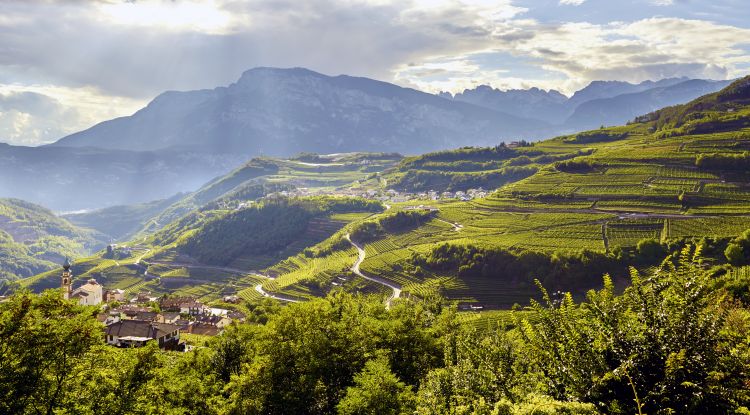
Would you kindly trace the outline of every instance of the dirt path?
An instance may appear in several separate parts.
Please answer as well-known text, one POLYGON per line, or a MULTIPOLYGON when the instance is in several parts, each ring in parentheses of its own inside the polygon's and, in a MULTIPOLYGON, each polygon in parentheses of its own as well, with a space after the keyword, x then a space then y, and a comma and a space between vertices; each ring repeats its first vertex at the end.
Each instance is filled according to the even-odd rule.
POLYGON ((455 229, 453 230, 457 232, 461 230, 462 230, 464 226, 458 223, 455 223, 447 221, 443 219, 437 218, 434 219, 436 220, 450 225, 455 229))
MULTIPOLYGON (((264 297, 267 297, 282 301, 291 302, 293 303, 300 302, 300 300, 294 299, 278 294, 273 294, 269 293, 263 289, 262 284, 258 284, 253 288, 264 297)), ((257 274, 255 275, 259 275, 261 274, 257 274)))
POLYGON ((351 268, 352 272, 365 279, 385 286, 391 289, 392 293, 386 301, 386 306, 389 307, 393 299, 401 297, 401 286, 398 284, 379 277, 368 276, 361 272, 360 266, 366 257, 366 252, 360 245, 352 241, 349 234, 346 234, 345 237, 350 244, 358 250, 358 258, 354 265, 351 268))

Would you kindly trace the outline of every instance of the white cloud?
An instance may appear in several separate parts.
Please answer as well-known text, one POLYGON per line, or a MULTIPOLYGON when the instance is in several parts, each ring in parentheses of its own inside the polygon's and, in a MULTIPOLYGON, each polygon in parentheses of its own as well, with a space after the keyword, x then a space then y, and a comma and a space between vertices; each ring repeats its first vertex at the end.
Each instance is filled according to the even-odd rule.
POLYGON ((53 142, 62 137, 89 127, 103 120, 133 113, 145 103, 142 101, 104 95, 94 89, 88 88, 75 89, 50 86, 0 85, 0 141, 18 145, 38 145, 53 142))
MULTIPOLYGON (((35 92, 56 101, 59 107, 46 107, 51 116, 44 118, 41 113, 5 107, 0 124, 0 140, 30 143, 50 141, 53 135, 71 132, 108 118, 129 114, 164 90, 210 88, 234 82, 244 70, 257 66, 302 66, 329 74, 347 74, 372 77, 430 91, 445 90, 456 92, 485 82, 501 89, 535 86, 569 93, 595 79, 645 80, 673 76, 721 78, 740 76, 750 63, 746 47, 750 30, 725 24, 716 19, 698 20, 664 17, 625 22, 587 22, 588 13, 570 23, 563 16, 546 22, 535 19, 534 1, 525 1, 521 8, 515 0, 236 0, 139 0, 135 2, 106 1, 98 2, 78 1, 62 2, 7 0, 0 3, 0 93, 35 92)), ((560 4, 581 5, 585 0, 561 0, 560 4)), ((647 4, 668 3, 664 0, 645 0, 647 4)), ((689 3, 674 1, 684 7, 689 3)))

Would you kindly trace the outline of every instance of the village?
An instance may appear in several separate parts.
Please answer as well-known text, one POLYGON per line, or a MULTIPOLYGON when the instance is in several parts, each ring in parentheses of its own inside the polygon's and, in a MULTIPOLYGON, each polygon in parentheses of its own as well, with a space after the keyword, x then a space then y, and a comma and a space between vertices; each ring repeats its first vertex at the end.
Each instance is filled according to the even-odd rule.
MULTIPOLYGON (((72 289, 72 281, 71 262, 66 259, 61 277, 62 297, 67 300, 75 300, 81 305, 101 307, 96 319, 103 325, 103 334, 106 344, 117 347, 141 347, 150 342, 156 342, 160 349, 174 351, 187 351, 192 348, 181 338, 181 334, 192 334, 204 336, 215 336, 221 334, 225 327, 235 322, 245 322, 245 315, 238 311, 221 308, 210 307, 191 297, 152 296, 149 292, 141 292, 128 299, 124 290, 105 290, 95 279, 91 279, 76 289, 72 289)), ((235 296, 227 296, 222 299, 226 303, 239 303, 239 298, 235 296)))
MULTIPOLYGON (((472 188, 465 191, 446 191, 440 192, 433 190, 418 193, 402 192, 392 189, 384 190, 339 189, 332 191, 316 188, 299 188, 292 190, 277 192, 268 195, 263 199, 271 199, 281 197, 294 197, 317 196, 323 195, 347 197, 360 197, 369 200, 376 200, 386 203, 400 203, 412 201, 427 201, 450 200, 469 201, 475 199, 488 197, 489 191, 480 187, 476 189, 472 188)), ((234 209, 239 210, 249 207, 257 203, 253 201, 243 201, 234 206, 234 209)))

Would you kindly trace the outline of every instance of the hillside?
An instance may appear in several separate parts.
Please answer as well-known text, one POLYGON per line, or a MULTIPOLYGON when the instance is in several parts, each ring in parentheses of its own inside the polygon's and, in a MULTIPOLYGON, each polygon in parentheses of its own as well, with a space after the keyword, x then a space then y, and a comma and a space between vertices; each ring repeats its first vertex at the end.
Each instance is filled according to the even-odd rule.
POLYGON ((210 90, 163 93, 134 115, 104 122, 84 131, 63 138, 51 146, 96 147, 111 149, 159 150, 178 146, 204 153, 237 153, 251 156, 266 155, 287 157, 302 151, 333 153, 352 151, 389 151, 411 154, 463 145, 485 145, 496 143, 499 138, 528 137, 544 129, 545 124, 461 102, 453 102, 425 93, 370 79, 342 75, 333 77, 303 69, 256 68, 245 72, 235 84, 210 90))
MULTIPOLYGON (((268 238, 302 233, 303 225, 312 221, 289 222, 290 230, 277 234, 255 229, 243 238, 222 240, 220 229, 244 229, 234 223, 243 223, 242 215, 212 203, 172 223, 156 234, 169 237, 149 239, 140 250, 173 268, 149 268, 155 275, 170 276, 184 256, 204 265, 258 273, 232 277, 233 286, 221 285, 224 290, 237 292, 251 302, 266 294, 296 299, 312 298, 340 289, 425 298, 437 293, 459 303, 505 308, 539 294, 533 280, 538 279, 550 290, 571 290, 578 296, 601 283, 600 276, 609 272, 620 289, 627 284, 628 265, 645 270, 657 265, 663 256, 689 243, 701 245, 706 263, 723 269, 729 258, 723 254, 730 246, 743 247, 742 233, 750 227, 750 190, 747 163, 750 146, 748 77, 722 90, 681 106, 667 108, 644 116, 627 125, 588 131, 535 143, 521 143, 485 148, 464 148, 410 157, 378 167, 369 177, 368 189, 384 185, 408 192, 405 202, 391 202, 385 212, 365 217, 346 216, 346 221, 315 238, 299 238, 294 250, 282 250, 270 243, 271 257, 250 247, 257 232, 268 238), (433 200, 427 191, 464 190, 477 187, 498 188, 487 197, 462 201, 452 197, 433 200), (229 257, 200 256, 215 249, 229 257), (235 248, 249 255, 233 255, 235 248)), ((314 154, 299 160, 275 161, 281 178, 281 165, 311 168, 338 184, 331 189, 355 189, 364 172, 327 161, 320 166, 314 154)), ((227 269, 215 268, 201 279, 213 278, 216 282, 192 287, 210 299, 218 281, 225 281, 227 269)), ((137 286, 165 290, 158 282, 146 280, 137 286)), ((94 261, 86 272, 106 270, 107 265, 94 261)), ((745 260, 732 256, 738 266, 745 260)))
POLYGON ((79 228, 56 216, 50 211, 40 206, 16 199, 0 199, 0 292, 4 291, 4 284, 25 277, 58 267, 65 257, 77 257, 86 255, 104 245, 101 237, 90 231, 79 228))

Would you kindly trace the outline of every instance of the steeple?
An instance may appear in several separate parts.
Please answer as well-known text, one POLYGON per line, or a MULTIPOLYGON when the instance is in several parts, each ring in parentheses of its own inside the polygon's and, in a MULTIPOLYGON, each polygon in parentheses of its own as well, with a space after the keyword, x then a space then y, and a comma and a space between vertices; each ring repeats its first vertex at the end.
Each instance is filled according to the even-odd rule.
POLYGON ((67 256, 63 265, 63 271, 61 277, 61 286, 63 293, 63 299, 70 299, 71 294, 72 290, 71 288, 72 278, 72 274, 70 270, 71 264, 67 256))

